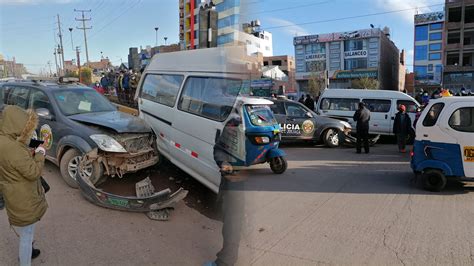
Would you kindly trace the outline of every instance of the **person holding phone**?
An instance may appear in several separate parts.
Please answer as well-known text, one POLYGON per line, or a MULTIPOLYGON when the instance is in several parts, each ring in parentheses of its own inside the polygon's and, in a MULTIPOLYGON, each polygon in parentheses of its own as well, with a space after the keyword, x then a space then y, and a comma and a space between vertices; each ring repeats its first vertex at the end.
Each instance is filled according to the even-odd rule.
POLYGON ((42 218, 46 211, 48 206, 46 201, 44 189, 41 184, 40 177, 43 169, 45 157, 45 149, 40 145, 32 152, 28 145, 33 133, 37 126, 38 122, 38 118, 33 110, 26 111, 16 106, 6 106, 3 112, 3 120, 0 126, 0 192, 3 196, 5 203, 5 208, 11 225, 15 232, 20 237, 19 254, 20 265, 31 265, 31 259, 39 256, 40 251, 32 247, 35 225, 42 218))

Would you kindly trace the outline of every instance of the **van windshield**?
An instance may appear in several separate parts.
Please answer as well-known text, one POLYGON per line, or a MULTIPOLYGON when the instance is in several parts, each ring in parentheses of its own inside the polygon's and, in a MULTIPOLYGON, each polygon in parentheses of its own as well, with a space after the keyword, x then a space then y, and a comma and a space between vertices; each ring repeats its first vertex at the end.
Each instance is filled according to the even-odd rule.
POLYGON ((256 126, 270 126, 276 124, 277 124, 277 122, 273 115, 272 111, 268 105, 247 105, 246 108, 250 118, 252 124, 256 126))

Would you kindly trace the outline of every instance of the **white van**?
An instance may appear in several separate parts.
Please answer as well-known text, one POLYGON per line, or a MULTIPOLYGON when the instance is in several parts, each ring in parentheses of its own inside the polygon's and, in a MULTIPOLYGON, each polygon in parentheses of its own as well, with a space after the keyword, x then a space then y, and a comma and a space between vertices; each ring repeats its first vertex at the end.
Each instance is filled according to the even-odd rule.
POLYGON ((244 79, 249 77, 247 70, 248 65, 241 60, 247 55, 243 47, 223 47, 158 54, 154 56, 142 76, 137 93, 139 108, 139 116, 151 126, 157 137, 157 145, 160 152, 174 164, 217 193, 221 178, 220 170, 214 159, 214 147, 216 140, 220 135, 236 101, 244 79))
POLYGON ((318 114, 347 121, 351 124, 352 128, 356 130, 356 125, 353 120, 353 116, 358 107, 358 102, 364 102, 371 113, 369 133, 377 135, 393 135, 393 125, 396 113, 398 112, 398 106, 402 104, 406 106, 406 110, 413 123, 419 103, 412 97, 404 93, 396 91, 380 90, 343 89, 326 89, 319 98, 316 108, 318 114))

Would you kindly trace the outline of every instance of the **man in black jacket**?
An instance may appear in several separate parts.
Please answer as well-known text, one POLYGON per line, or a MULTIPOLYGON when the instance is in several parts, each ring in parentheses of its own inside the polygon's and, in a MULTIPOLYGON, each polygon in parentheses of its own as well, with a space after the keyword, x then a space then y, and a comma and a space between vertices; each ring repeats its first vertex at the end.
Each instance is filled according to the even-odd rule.
POLYGON ((315 105, 315 103, 311 95, 309 94, 307 94, 306 97, 304 104, 304 105, 312 111, 314 111, 315 105))
POLYGON ((357 148, 357 153, 361 153, 361 150, 362 142, 364 142, 364 147, 365 153, 369 153, 369 130, 370 112, 365 106, 364 102, 360 102, 358 110, 354 114, 353 118, 357 123, 356 127, 357 139, 356 150, 357 148))
POLYGON ((399 111, 396 115, 394 122, 393 131, 396 136, 397 136, 397 142, 399 149, 400 153, 405 153, 406 151, 405 147, 407 138, 411 130, 411 120, 408 114, 406 114, 406 108, 403 104, 399 106, 399 111))

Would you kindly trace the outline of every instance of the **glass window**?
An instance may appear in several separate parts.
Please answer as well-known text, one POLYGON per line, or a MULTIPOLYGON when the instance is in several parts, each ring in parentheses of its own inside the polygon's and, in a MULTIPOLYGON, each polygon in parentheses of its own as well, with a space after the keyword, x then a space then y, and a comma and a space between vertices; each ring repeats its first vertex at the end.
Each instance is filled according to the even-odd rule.
POLYGON ((463 132, 474 132, 474 108, 472 107, 467 107, 465 108, 461 108, 456 110, 451 116, 449 120, 449 126, 455 130, 463 132))
POLYGON ((430 33, 430 41, 439 40, 443 39, 442 38, 442 34, 441 32, 438 32, 434 33, 430 33))
POLYGON ((360 40, 348 40, 344 42, 344 47, 345 51, 352 51, 363 50, 365 45, 363 44, 365 44, 363 39, 358 39, 360 40))
POLYGON ((189 77, 186 82, 178 104, 179 111, 180 110, 191 113, 203 117, 222 122, 228 117, 232 110, 237 97, 239 94, 242 87, 242 80, 209 77, 189 77))
POLYGON ((441 30, 443 28, 443 24, 441 23, 435 23, 430 25, 430 30, 441 30))
POLYGON ((433 43, 435 44, 430 44, 429 46, 429 50, 432 51, 440 51, 442 47, 441 43, 433 43))
POLYGON ((318 72, 326 70, 326 61, 308 61, 307 63, 306 61, 306 66, 307 72, 318 72))
POLYGON ((415 29, 415 41, 424 41, 428 40, 428 25, 424 25, 422 26, 416 26, 415 29))
POLYGON ((348 59, 344 60, 345 62, 345 70, 362 69, 366 69, 367 67, 367 59, 365 58, 359 58, 355 59, 348 59))
POLYGON ((165 75, 147 74, 142 86, 141 93, 142 98, 172 107, 174 106, 178 93, 180 87, 183 80, 183 75, 165 75))
POLYGON ((432 72, 433 70, 433 64, 428 64, 428 72, 432 72))
POLYGON ((442 110, 444 106, 444 103, 436 103, 431 107, 423 121, 423 126, 427 127, 431 127, 435 125, 442 110))
POLYGON ((41 91, 37 90, 32 90, 31 94, 30 95, 29 108, 35 110, 42 108, 48 109, 51 114, 53 114, 53 109, 49 100, 49 99, 45 93, 41 91))
POLYGON ((312 52, 312 45, 306 45, 305 48, 305 53, 307 54, 311 54, 312 52))
POLYGON ((226 44, 232 42, 234 39, 234 33, 227 33, 229 34, 224 34, 217 37, 217 44, 220 45, 226 44))
POLYGON ((238 24, 239 19, 239 15, 233 14, 235 15, 228 16, 224 18, 218 20, 217 24, 219 29, 236 25, 237 24, 238 24))
POLYGON ((252 124, 256 126, 270 126, 276 124, 277 124, 277 122, 274 117, 268 105, 247 105, 246 107, 252 124))
POLYGON ((85 113, 102 112, 106 112, 115 111, 118 109, 113 105, 103 96, 96 91, 90 88, 84 88, 80 89, 75 89, 55 90, 53 94, 54 94, 54 98, 58 104, 59 108, 63 114, 67 116, 72 115, 85 113))
POLYGON ((427 70, 427 66, 416 66, 414 67, 415 79, 419 80, 420 79, 426 79, 427 74, 428 76, 427 70))
POLYGON ((391 101, 389 100, 369 99, 364 99, 363 101, 367 107, 371 112, 375 112, 386 113, 390 111, 391 107, 391 101))
POLYGON ((321 110, 328 110, 349 111, 355 111, 358 109, 358 105, 360 101, 359 99, 354 99, 334 98, 325 98, 321 100, 320 107, 321 110))
POLYGON ((305 118, 307 117, 306 113, 309 112, 306 110, 301 106, 295 103, 287 103, 286 106, 288 116, 293 117, 301 118, 305 118))
POLYGON ((415 46, 415 60, 427 60, 428 58, 428 49, 427 45, 418 45, 420 46, 415 46))
POLYGON ((397 102, 397 106, 404 105, 406 106, 406 112, 409 113, 416 113, 417 107, 418 107, 416 103, 412 101, 406 100, 398 100, 397 102))
POLYGON ((24 109, 27 109, 28 101, 28 95, 30 90, 29 88, 21 87, 12 87, 12 89, 7 100, 7 105, 15 105, 20 107, 24 109))
POLYGON ((429 60, 441 60, 441 53, 430 53, 429 56, 429 60))
POLYGON ((270 107, 274 114, 279 115, 286 115, 284 105, 282 102, 276 102, 272 105, 270 105, 270 107))

